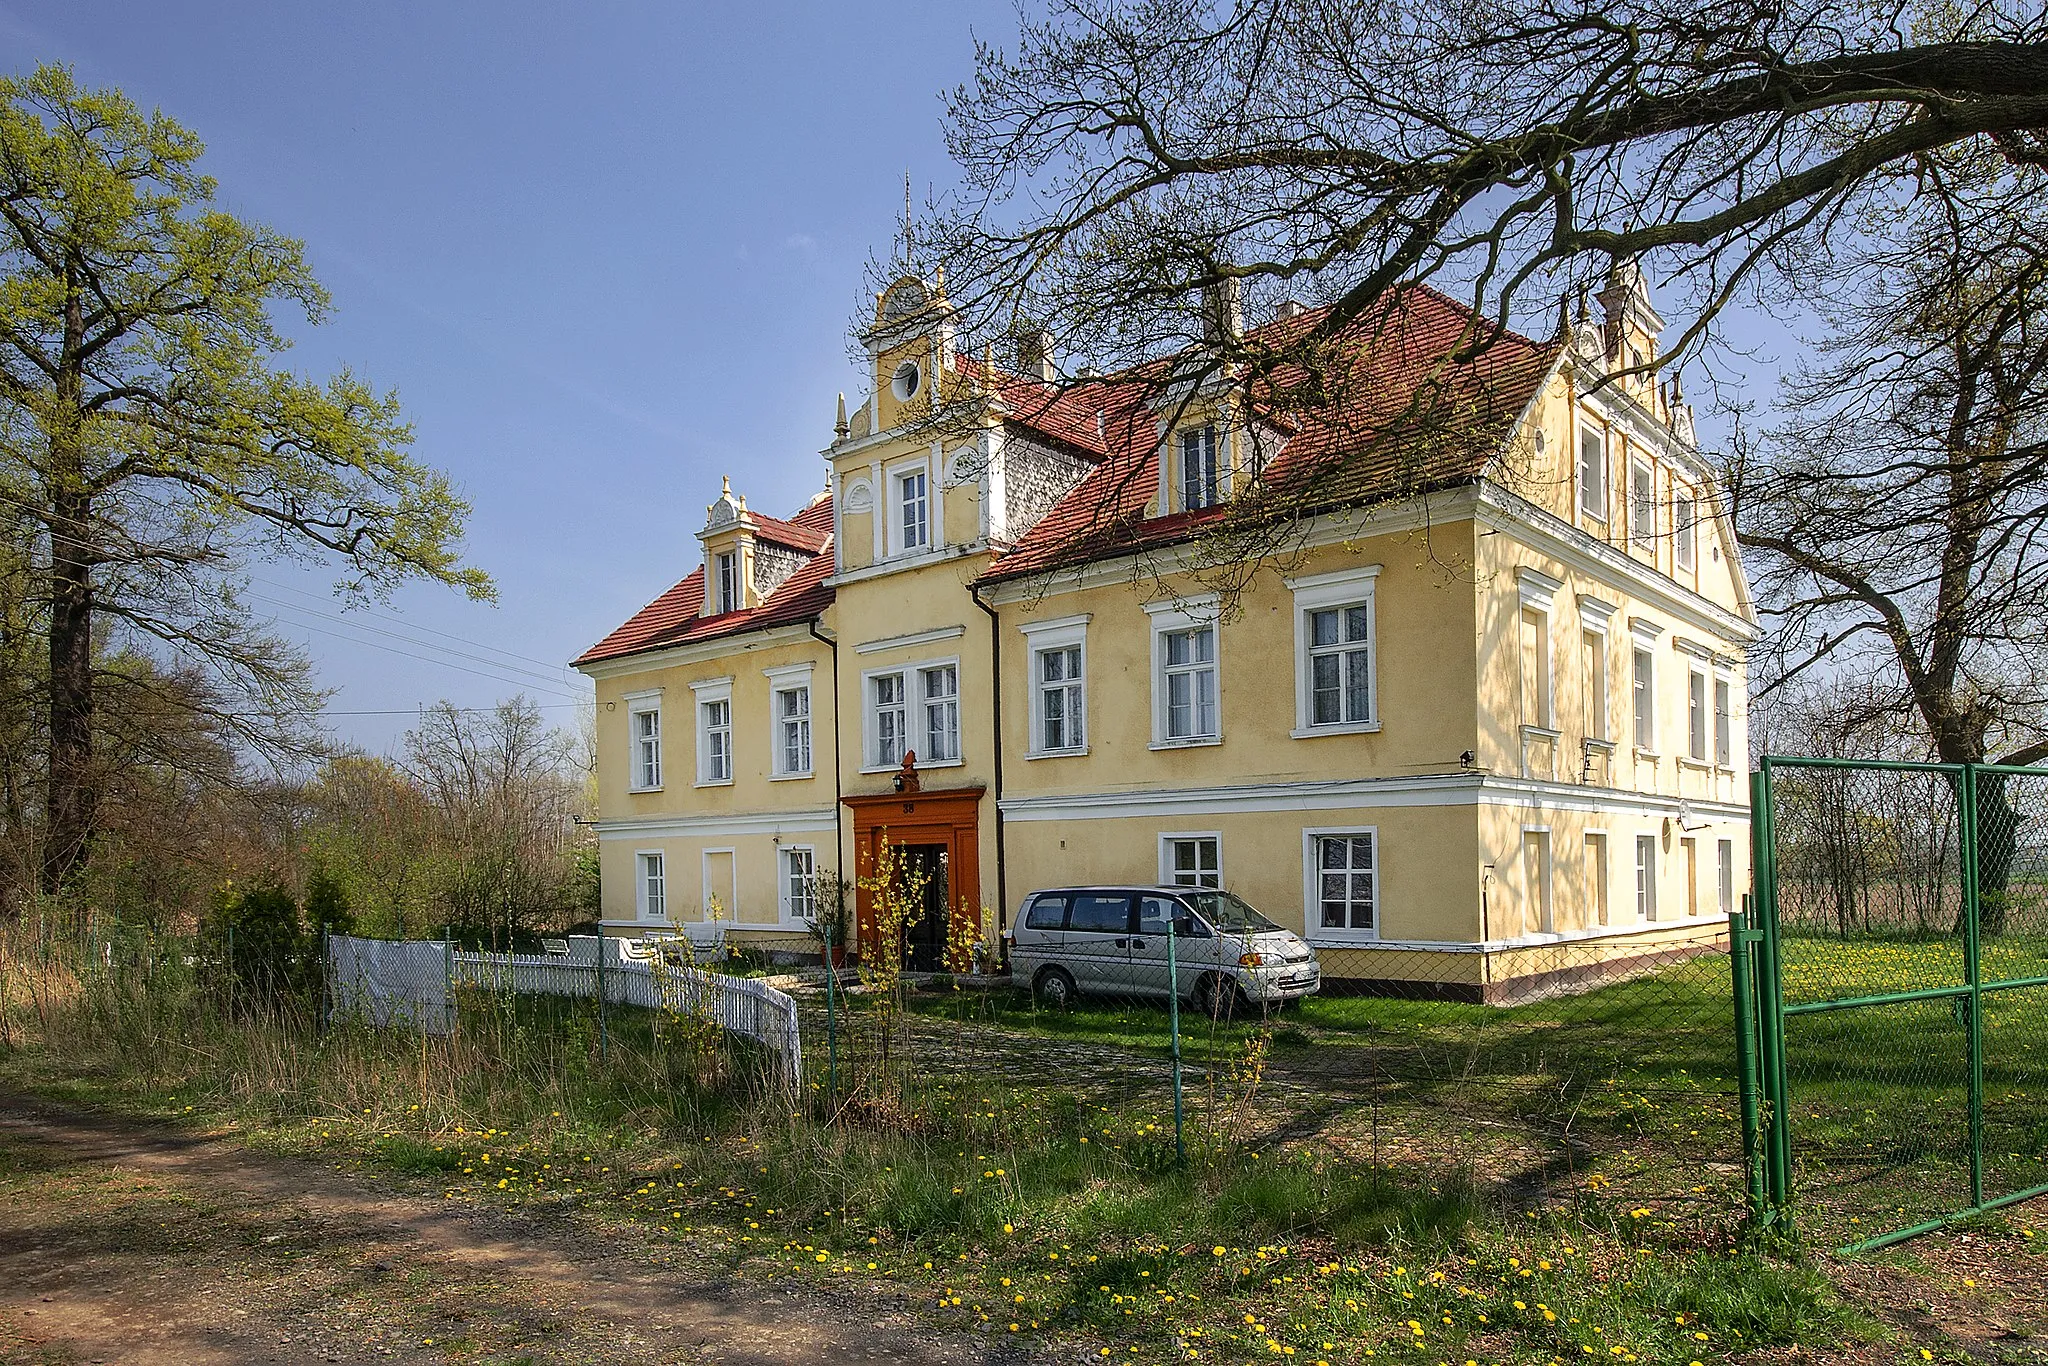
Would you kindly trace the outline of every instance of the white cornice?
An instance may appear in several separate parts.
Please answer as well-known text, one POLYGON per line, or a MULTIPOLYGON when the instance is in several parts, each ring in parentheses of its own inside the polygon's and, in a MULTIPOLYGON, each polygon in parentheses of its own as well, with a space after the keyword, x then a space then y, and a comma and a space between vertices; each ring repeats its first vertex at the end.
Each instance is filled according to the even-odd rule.
POLYGON ((595 681, 692 664, 811 639, 806 623, 788 625, 726 635, 676 646, 575 665, 578 670, 595 681))
POLYGON ((1489 479, 1482 483, 1478 519, 1482 525, 1507 530, 1533 549, 1553 556, 1592 580, 1625 585, 1634 596, 1694 625, 1698 629, 1745 647, 1761 635, 1757 625, 1698 594, 1685 589, 1667 577, 1489 479))
POLYGON ((1183 789, 1164 789, 1003 798, 998 806, 1010 821, 1056 821, 1136 817, 1176 818, 1258 812, 1292 812, 1365 808, 1500 805, 1536 810, 1676 816, 1682 811, 1745 824, 1749 818, 1748 805, 1479 773, 1460 772, 1434 775, 1409 775, 1183 789))
POLYGON ((895 636, 856 643, 852 648, 856 654, 864 655, 911 647, 960 638, 965 634, 966 626, 956 624, 895 636))
POLYGON ((595 822, 600 840, 614 840, 687 837, 716 838, 744 836, 828 832, 836 829, 835 811, 829 809, 803 809, 784 812, 756 812, 694 816, 674 815, 608 819, 595 822))

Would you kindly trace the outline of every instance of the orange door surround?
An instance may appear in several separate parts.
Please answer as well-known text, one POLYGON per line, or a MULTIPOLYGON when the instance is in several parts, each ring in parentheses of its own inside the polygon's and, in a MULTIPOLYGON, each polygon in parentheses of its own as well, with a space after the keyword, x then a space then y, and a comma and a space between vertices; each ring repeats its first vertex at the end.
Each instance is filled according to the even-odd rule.
POLYGON ((986 789, 980 785, 943 791, 912 791, 842 796, 841 801, 853 811, 857 924, 855 943, 864 953, 873 945, 875 934, 870 891, 857 885, 870 876, 885 840, 890 846, 941 845, 947 849, 949 919, 964 913, 972 917, 974 934, 980 934, 979 806, 986 789))

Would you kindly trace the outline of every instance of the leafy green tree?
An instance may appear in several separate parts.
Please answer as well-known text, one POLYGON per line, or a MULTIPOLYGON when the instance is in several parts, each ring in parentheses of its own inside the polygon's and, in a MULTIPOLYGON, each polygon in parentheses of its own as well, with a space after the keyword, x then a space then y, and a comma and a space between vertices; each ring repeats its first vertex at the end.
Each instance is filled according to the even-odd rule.
POLYGON ((305 729, 278 725, 318 701, 301 658, 252 619, 240 596, 242 567, 256 555, 335 562, 344 594, 382 596, 404 579, 429 578, 486 599, 492 585, 457 555, 467 506, 443 476, 414 461, 398 401, 345 371, 321 383, 276 364, 289 342, 275 319, 292 312, 318 324, 330 306, 297 241, 213 207, 215 183, 197 170, 203 146, 189 130, 116 92, 83 90, 67 68, 44 66, 25 78, 0 79, 0 498, 29 538, 35 629, 46 649, 39 878, 45 892, 62 887, 86 857, 96 825, 100 776, 94 765, 97 640, 160 641, 210 671, 222 692, 245 705, 224 713, 241 744, 274 754, 304 747, 305 729))
POLYGON ((227 984, 240 1004, 250 1006, 272 1006, 284 1003, 308 983, 316 969, 298 904, 291 894, 274 886, 236 890, 230 885, 223 888, 204 928, 227 972, 227 984))
POLYGON ((356 922, 346 889, 339 878, 325 866, 315 869, 308 882, 304 909, 309 932, 316 934, 326 931, 338 934, 352 934, 356 922))

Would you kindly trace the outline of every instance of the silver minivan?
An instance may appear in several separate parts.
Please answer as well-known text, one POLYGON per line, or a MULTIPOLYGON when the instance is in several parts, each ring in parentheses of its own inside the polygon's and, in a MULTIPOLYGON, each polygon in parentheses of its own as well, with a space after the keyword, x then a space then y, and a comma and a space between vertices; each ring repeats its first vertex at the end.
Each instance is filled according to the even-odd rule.
POLYGON ((1304 997, 1320 989, 1320 967, 1313 949, 1297 935, 1277 925, 1228 891, 1180 886, 1098 886, 1041 890, 1025 897, 1008 942, 1013 982, 1027 985, 1047 1004, 1064 1005, 1080 994, 1166 997, 1176 976, 1181 997, 1207 1013, 1224 1015, 1242 1003, 1264 1006, 1304 997), (1168 936, 1169 920, 1176 940, 1170 972, 1168 936))

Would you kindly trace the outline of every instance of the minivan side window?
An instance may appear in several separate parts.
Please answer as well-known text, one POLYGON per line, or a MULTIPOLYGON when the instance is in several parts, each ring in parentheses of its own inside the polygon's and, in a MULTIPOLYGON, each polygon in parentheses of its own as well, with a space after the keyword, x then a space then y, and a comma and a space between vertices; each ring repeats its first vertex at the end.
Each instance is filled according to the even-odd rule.
POLYGON ((1071 931, 1128 934, 1130 926, 1131 899, 1127 896, 1087 893, 1081 893, 1073 897, 1067 929, 1071 931))
POLYGON ((1060 895, 1038 896, 1027 913, 1026 924, 1028 928, 1043 930, 1060 930, 1064 926, 1067 908, 1067 897, 1060 895))
POLYGON ((1185 916, 1185 910, 1172 900, 1156 896, 1141 896, 1139 902, 1138 934, 1165 936, 1169 918, 1178 913, 1185 916))

